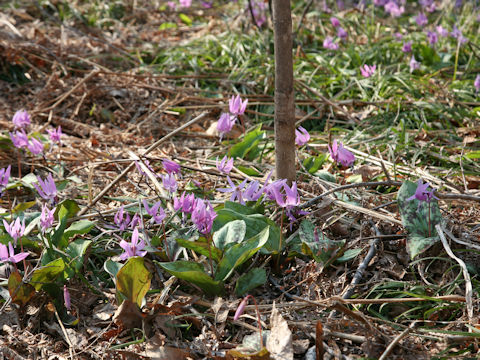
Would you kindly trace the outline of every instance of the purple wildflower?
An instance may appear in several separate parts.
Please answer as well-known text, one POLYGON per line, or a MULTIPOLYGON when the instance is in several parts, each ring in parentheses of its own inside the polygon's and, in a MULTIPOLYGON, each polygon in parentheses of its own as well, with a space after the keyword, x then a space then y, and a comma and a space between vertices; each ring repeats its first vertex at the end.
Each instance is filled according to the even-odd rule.
POLYGON ((71 299, 70 294, 66 285, 64 285, 63 289, 64 301, 65 307, 69 310, 71 310, 71 299))
POLYGON ((415 17, 415 20, 417 24, 419 27, 423 27, 428 24, 428 19, 424 13, 422 12, 415 17))
POLYGON ((61 130, 61 126, 57 126, 59 127, 56 129, 47 129, 47 131, 49 135, 50 140, 55 143, 61 144, 61 137, 63 134, 61 130))
POLYGON ((167 5, 170 9, 175 10, 177 5, 174 1, 168 1, 166 5, 167 5))
POLYGON ((195 206, 193 210, 191 218, 197 229, 200 233, 205 234, 210 233, 213 223, 213 222, 217 215, 213 208, 208 200, 196 199, 195 206))
POLYGON ((6 262, 17 263, 23 260, 30 255, 29 254, 28 252, 21 252, 17 254, 15 254, 14 249, 10 241, 8 244, 8 249, 6 245, 0 243, 0 261, 2 262, 6 262))
POLYGON ((332 18, 331 16, 330 21, 332 25, 332 26, 336 28, 336 27, 340 26, 340 22, 337 18, 333 17, 332 18))
POLYGON ((176 197, 173 198, 174 202, 173 206, 175 211, 183 210, 181 211, 184 213, 190 213, 193 211, 195 204, 195 197, 193 193, 187 194, 183 192, 180 198, 176 197))
POLYGON ((243 199, 247 201, 256 201, 260 198, 263 193, 263 188, 260 187, 260 183, 258 181, 254 180, 249 184, 245 187, 245 189, 242 194, 243 199))
POLYGON ((31 124, 31 120, 29 115, 27 111, 25 110, 18 110, 14 115, 12 121, 16 129, 23 128, 25 128, 31 124))
POLYGON ((244 203, 242 195, 242 189, 245 187, 247 180, 246 178, 239 186, 235 185, 229 176, 227 176, 227 180, 230 186, 231 187, 227 188, 218 189, 218 191, 226 193, 232 193, 230 200, 230 201, 234 201, 237 199, 240 203, 244 203))
POLYGON ((397 41, 401 41, 403 39, 403 35, 399 32, 395 32, 393 36, 394 36, 397 41))
POLYGON ((163 159, 162 162, 163 167, 165 171, 169 174, 180 174, 180 169, 181 169, 180 165, 173 161, 167 159, 163 159))
POLYGON ((17 131, 15 134, 9 133, 10 135, 11 140, 13 144, 16 148, 22 148, 27 147, 28 143, 28 137, 23 129, 21 131, 17 131))
POLYGON ((392 0, 390 0, 384 7, 385 11, 391 15, 393 17, 397 17, 401 16, 404 12, 405 11, 404 6, 398 6, 396 2, 392 0))
POLYGON ((428 31, 427 33, 427 37, 430 45, 435 45, 438 41, 438 37, 437 33, 432 31, 428 31))
POLYGON ((38 155, 42 153, 43 151, 44 146, 42 142, 37 139, 33 137, 32 137, 27 144, 27 147, 30 152, 35 155, 38 155))
POLYGON ((329 145, 328 148, 330 155, 334 161, 340 164, 345 167, 349 167, 353 165, 355 158, 354 154, 352 153, 348 150, 344 148, 342 143, 338 143, 336 139, 333 142, 332 146, 329 145))
POLYGON ((271 201, 277 201, 277 203, 282 202, 281 197, 282 197, 281 190, 285 183, 286 185, 286 180, 284 179, 279 179, 274 181, 270 184, 264 186, 264 192, 266 196, 267 199, 271 201))
POLYGON ((475 87, 477 94, 480 90, 480 74, 478 74, 475 79, 474 82, 474 87, 475 87))
POLYGON ((413 54, 412 56, 409 64, 410 68, 410 71, 411 73, 415 70, 420 68, 420 62, 416 61, 416 60, 413 54))
POLYGON ((51 173, 50 172, 44 182, 40 177, 37 176, 38 184, 33 184, 39 194, 42 198, 46 200, 50 200, 52 203, 56 203, 57 191, 56 186, 51 173))
POLYGON ((162 183, 164 188, 171 193, 175 193, 177 189, 178 185, 176 181, 175 176, 172 174, 167 174, 163 176, 162 177, 162 183))
POLYGON ((387 4, 388 0, 374 0, 373 2, 375 6, 385 6, 387 4))
POLYGON ((337 36, 343 40, 344 40, 348 37, 348 33, 347 32, 344 28, 340 27, 338 27, 337 30, 337 36))
MULTIPOLYGON (((159 176, 155 171, 151 165, 149 161, 150 160, 144 159, 146 160, 143 160, 144 165, 148 168, 155 177, 159 177, 159 176)), ((142 176, 147 176, 147 174, 143 170, 141 166, 139 161, 135 160, 135 165, 137 169, 142 176)))
POLYGON ((456 38, 459 43, 462 44, 468 41, 463 35, 461 30, 456 27, 458 26, 454 25, 453 28, 452 32, 450 33, 452 37, 456 38))
POLYGON ((248 99, 242 102, 240 95, 235 96, 237 97, 232 96, 232 97, 229 101, 229 112, 233 115, 237 116, 239 115, 243 115, 246 109, 246 107, 248 103, 248 99))
POLYGON ((11 165, 10 165, 6 168, 4 168, 0 169, 0 196, 2 196, 3 192, 7 186, 8 184, 9 179, 11 170, 11 165))
POLYGON ((13 238, 14 242, 14 246, 16 247, 18 239, 22 237, 25 231, 25 222, 24 218, 21 224, 20 222, 20 218, 16 217, 18 218, 10 224, 4 219, 3 220, 3 224, 5 229, 9 235, 13 238))
POLYGON ((310 136, 307 130, 300 126, 299 128, 295 130, 295 135, 296 135, 295 139, 295 143, 299 146, 303 146, 308 143, 309 139, 310 141, 310 136))
POLYGON ((410 41, 409 40, 406 44, 405 42, 402 48, 402 52, 406 53, 410 53, 412 50, 412 42, 410 41))
POLYGON ((369 78, 370 77, 374 74, 376 69, 376 65, 372 65, 370 66, 366 64, 362 66, 364 67, 360 67, 361 73, 365 78, 369 78))
POLYGON ((332 37, 331 36, 327 36, 324 40, 323 43, 323 47, 326 49, 333 50, 337 50, 339 47, 338 43, 336 43, 334 42, 332 37))
POLYGON ((124 240, 120 241, 120 247, 125 251, 120 256, 120 260, 125 260, 128 258, 137 256, 144 257, 147 253, 147 251, 144 251, 145 246, 145 242, 143 237, 139 243, 138 239, 139 239, 138 227, 133 230, 131 241, 130 243, 124 240))
POLYGON ((417 183, 417 188, 414 195, 413 195, 405 200, 410 201, 415 199, 421 202, 430 202, 434 199, 438 199, 434 194, 435 189, 433 189, 429 191, 427 190, 430 185, 427 181, 424 185, 422 179, 419 179, 417 183))
POLYGON ((423 9, 426 11, 431 13, 431 12, 435 11, 436 7, 434 0, 420 0, 419 2, 423 9))
POLYGON ((234 160, 233 158, 229 158, 225 155, 220 162, 218 159, 218 157, 217 156, 216 163, 216 167, 220 173, 229 174, 231 171, 233 167, 234 160))
POLYGON ((124 209, 123 204, 114 216, 114 222, 119 228, 122 231, 126 230, 129 225, 131 221, 130 215, 124 209))
POLYGON ((447 37, 449 34, 448 30, 444 28, 440 25, 438 25, 437 27, 436 25, 436 30, 438 34, 442 37, 447 37))
POLYGON ((151 223, 155 222, 156 224, 160 224, 165 219, 166 215, 162 207, 161 206, 161 201, 156 202, 150 209, 146 200, 143 200, 143 205, 147 213, 148 214, 152 217, 150 220, 151 223))
POLYGON ((54 219, 54 215, 55 209, 49 210, 46 204, 42 206, 42 212, 40 218, 40 225, 42 233, 46 233, 44 232, 53 225, 54 219))
POLYGON ((251 295, 248 295, 244 297, 240 303, 235 313, 233 320, 236 321, 238 320, 243 313, 247 304, 249 297, 251 297, 251 295))
POLYGON ((192 2, 192 0, 179 0, 179 2, 182 7, 189 8, 191 6, 192 2))
POLYGON ((232 116, 228 113, 222 113, 219 120, 218 121, 217 125, 217 129, 220 134, 220 140, 222 139, 224 135, 232 130, 233 126, 235 123, 235 117, 232 116))

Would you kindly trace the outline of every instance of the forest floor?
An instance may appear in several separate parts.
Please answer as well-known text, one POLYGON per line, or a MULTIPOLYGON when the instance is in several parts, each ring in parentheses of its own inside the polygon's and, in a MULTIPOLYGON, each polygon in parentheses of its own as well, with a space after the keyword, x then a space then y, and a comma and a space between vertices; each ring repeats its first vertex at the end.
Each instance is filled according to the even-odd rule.
MULTIPOLYGON (((455 8, 455 1, 437 1, 437 10, 428 14, 428 23, 420 27, 416 21, 420 4, 407 3, 404 15, 392 19, 381 6, 338 8, 336 3, 325 9, 322 1, 293 1, 295 94, 297 123, 310 132, 308 145, 297 147, 298 185, 304 214, 289 227, 281 209, 258 203, 248 205, 280 235, 280 253, 266 249, 245 256, 216 295, 208 291, 219 284, 188 281, 184 275, 173 276, 165 267, 177 259, 193 259, 209 272, 211 261, 205 247, 187 248, 176 243, 177 237, 190 236, 173 210, 169 223, 142 230, 152 237, 144 267, 150 271, 149 285, 135 310, 119 306, 117 271, 120 239, 130 239, 130 232, 116 230, 114 216, 123 205, 130 215, 143 214, 140 199, 162 200, 162 206, 172 210, 172 200, 161 186, 162 160, 167 158, 181 165, 177 194, 187 191, 210 200, 218 214, 212 229, 218 232, 229 211, 245 212, 236 219, 252 220, 252 213, 228 202, 229 196, 215 189, 228 187, 227 176, 217 169, 215 160, 227 154, 236 159, 229 180, 269 182, 268 175, 274 168, 274 66, 272 25, 267 3, 253 9, 260 12, 256 26, 246 3, 216 1, 208 8, 194 0, 191 7, 171 9, 161 1, 13 1, 0 7, 0 169, 11 165, 11 180, 0 202, 0 216, 9 222, 19 216, 28 221, 23 243, 29 253, 28 262, 16 264, 23 272, 23 284, 32 284, 36 291, 15 301, 11 294, 12 268, 0 266, 0 359, 315 359, 315 352, 327 359, 436 359, 478 357, 480 268, 480 96, 473 81, 480 72, 480 10, 470 2, 455 8), (54 174, 60 199, 72 215, 67 222, 86 227, 73 229, 63 249, 57 242, 53 253, 69 257, 72 272, 43 273, 42 283, 32 283, 29 277, 54 259, 36 225, 42 208, 32 183, 50 173, 54 174), (401 214, 400 188, 409 180, 415 184, 419 178, 431 185, 438 199, 438 216, 421 220, 428 228, 428 236, 412 236, 417 225, 401 214), (26 109, 33 120, 28 133, 47 144, 46 129, 62 127, 62 146, 52 146, 40 156, 13 147, 9 134, 15 130, 11 119, 19 109, 26 109), (239 94, 249 102, 241 122, 220 141, 216 123, 233 95, 239 94), (248 288, 258 307, 250 300, 241 319, 232 318, 245 292, 237 290, 243 274, 253 269, 260 271, 265 280, 248 288), (328 146, 336 138, 356 157, 354 166, 342 169, 328 155, 328 146), (457 25, 466 41, 447 34, 432 45, 427 37, 441 25, 452 33, 457 25), (336 39, 330 16, 335 16, 349 35, 344 40, 336 39), (63 285, 67 285, 73 305, 68 312, 60 311, 63 285), (260 315, 266 348, 260 351, 256 310, 260 315), (361 65, 377 65, 372 76, 361 76, 361 65), (83 250, 71 256, 69 242, 85 245, 83 250), (330 35, 340 48, 325 49, 324 42, 330 35), (143 173, 133 167, 138 156, 143 160, 143 173), (401 50, 411 40, 411 53, 401 50), (412 69, 412 55, 421 65, 412 69)), ((58 203, 52 241, 61 226, 58 203)), ((8 245, 9 235, 2 228, 0 242, 8 245)))

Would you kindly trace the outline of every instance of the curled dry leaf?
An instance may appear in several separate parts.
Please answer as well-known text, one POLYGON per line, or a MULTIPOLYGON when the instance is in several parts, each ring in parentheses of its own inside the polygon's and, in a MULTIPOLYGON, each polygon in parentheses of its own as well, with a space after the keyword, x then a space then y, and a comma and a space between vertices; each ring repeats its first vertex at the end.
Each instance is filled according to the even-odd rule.
POLYGON ((272 359, 279 360, 293 360, 293 355, 292 334, 288 326, 288 324, 276 307, 274 302, 273 304, 271 317, 270 320, 271 327, 271 331, 270 335, 267 340, 266 345, 267 350, 269 351, 272 359))

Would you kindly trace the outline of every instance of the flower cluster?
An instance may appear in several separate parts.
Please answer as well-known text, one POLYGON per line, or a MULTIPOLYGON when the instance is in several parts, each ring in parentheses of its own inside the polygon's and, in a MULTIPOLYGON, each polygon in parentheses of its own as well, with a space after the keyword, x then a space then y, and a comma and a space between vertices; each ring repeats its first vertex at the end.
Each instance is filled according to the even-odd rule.
POLYGON ((244 114, 246 107, 248 103, 248 99, 242 102, 240 95, 233 96, 229 101, 229 113, 222 113, 219 120, 217 124, 217 129, 220 135, 220 139, 222 139, 224 135, 231 131, 235 122, 239 116, 244 114))

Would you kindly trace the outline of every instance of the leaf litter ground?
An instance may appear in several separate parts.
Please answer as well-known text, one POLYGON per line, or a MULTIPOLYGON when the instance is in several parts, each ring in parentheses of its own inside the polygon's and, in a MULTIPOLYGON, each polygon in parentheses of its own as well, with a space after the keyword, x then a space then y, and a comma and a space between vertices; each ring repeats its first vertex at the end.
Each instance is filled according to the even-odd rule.
MULTIPOLYGON (((416 76, 406 96, 397 94, 405 73, 400 73, 397 85, 381 83, 370 99, 368 85, 358 84, 358 92, 348 90, 356 85, 344 83, 338 69, 324 61, 328 54, 314 51, 315 17, 306 17, 296 52, 297 76, 297 117, 312 128, 312 145, 299 154, 299 186, 310 220, 328 239, 315 248, 285 258, 276 272, 267 256, 258 255, 254 260, 268 271, 268 282, 253 291, 266 329, 283 327, 278 310, 292 333, 292 348, 296 358, 305 358, 308 349, 322 346, 327 357, 376 358, 386 354, 388 344, 397 343, 387 356, 406 359, 478 354, 476 340, 478 320, 478 183, 478 165, 473 154, 478 150, 478 114, 471 110, 480 104, 444 86, 447 76, 416 76), (453 249, 469 266, 473 288, 474 318, 467 318, 464 277, 461 270, 438 242, 412 261, 407 251, 407 234, 401 222, 396 199, 402 181, 421 177, 439 189, 440 207, 453 249), (357 158, 355 169, 341 172, 320 158, 332 133, 342 135, 357 158), (333 73, 341 79, 326 83, 333 73), (317 159, 318 169, 309 172, 317 159), (435 118, 437 112, 448 116, 435 118)), ((62 195, 86 206, 131 163, 133 154, 141 155, 151 144, 206 111, 205 116, 152 151, 147 158, 156 170, 164 157, 181 162, 185 175, 179 188, 189 187, 193 180, 205 191, 226 180, 215 168, 213 158, 225 155, 225 145, 219 143, 214 125, 235 90, 244 93, 250 102, 245 119, 247 130, 261 123, 271 144, 273 137, 273 58, 270 53, 268 30, 255 31, 247 14, 231 15, 235 8, 191 9, 185 13, 197 21, 189 26, 179 21, 177 12, 159 11, 147 3, 110 7, 110 14, 85 3, 17 3, 16 7, 4 8, 0 42, 2 73, 1 128, 14 130, 10 120, 17 109, 28 108, 39 132, 49 125, 60 126, 67 135, 60 150, 46 155, 45 161, 24 156, 17 169, 17 153, 7 146, 0 154, 0 168, 14 163, 13 173, 27 174, 33 168, 43 176, 49 167, 79 185, 67 187, 62 195), (230 24, 220 16, 224 10, 233 20, 230 24), (177 26, 158 30, 161 23, 173 23, 177 26)), ((234 322, 232 316, 240 300, 229 287, 222 297, 213 298, 160 270, 153 262, 146 265, 154 276, 143 314, 122 308, 133 330, 124 330, 112 321, 119 313, 114 291, 102 268, 113 246, 107 237, 96 239, 85 260, 84 280, 69 284, 75 313, 82 319, 77 326, 64 327, 49 296, 38 294, 23 308, 2 308, 1 327, 2 355, 7 358, 225 358, 225 352, 240 345, 248 335, 256 332, 255 306, 247 305, 244 318, 234 322)), ((121 204, 129 202, 136 207, 139 195, 154 199, 159 190, 132 169, 82 216, 97 220, 97 230, 104 233, 121 204)), ((272 147, 266 147, 260 158, 235 160, 244 171, 236 170, 231 177, 239 180, 247 176, 244 169, 254 169, 261 181, 273 167, 272 147)), ((33 193, 20 188, 8 191, 9 198, 21 203, 34 200, 33 193)), ((372 52, 381 53, 387 46, 380 36, 372 42, 372 52)), ((286 244, 310 230, 295 226, 286 244)), ((227 140, 239 141, 243 131, 238 126, 227 140)), ((358 17, 350 15, 350 30, 358 26, 358 17)), ((367 40, 358 28, 357 43, 367 40)), ((299 23, 301 13, 296 9, 294 23, 299 23)), ((474 44, 465 55, 475 57, 474 44)), ((442 69, 450 76, 452 67, 442 69)))

